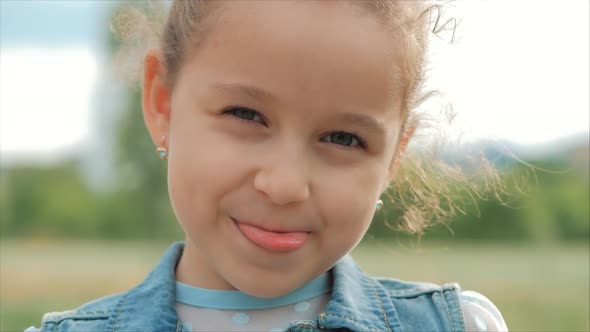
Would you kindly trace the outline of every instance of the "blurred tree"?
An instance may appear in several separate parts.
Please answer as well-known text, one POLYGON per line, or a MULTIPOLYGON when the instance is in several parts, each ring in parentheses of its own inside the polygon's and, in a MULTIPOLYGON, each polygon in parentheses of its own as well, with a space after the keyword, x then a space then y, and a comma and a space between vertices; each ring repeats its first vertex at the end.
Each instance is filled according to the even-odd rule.
MULTIPOLYGON (((588 178, 584 175, 587 170, 572 169, 568 161, 562 158, 552 158, 545 160, 530 161, 539 168, 528 181, 528 188, 521 192, 515 191, 511 194, 512 199, 504 205, 496 200, 480 200, 466 207, 465 214, 458 214, 445 222, 427 229, 422 238, 426 240, 485 242, 514 242, 533 241, 541 243, 576 241, 588 243, 590 239, 590 188, 588 184, 588 178), (557 172, 544 170, 561 170, 569 168, 569 171, 557 172)), ((376 214, 368 233, 371 238, 396 239, 404 240, 416 237, 396 230, 397 221, 401 213, 386 204, 384 209, 376 214)), ((514 179, 521 179, 532 174, 530 167, 520 164, 514 164, 502 172, 509 183, 514 179)))
POLYGON ((79 173, 78 161, 69 161, 56 166, 34 167, 19 167, 4 171, 2 178, 7 182, 3 184, 2 197, 2 219, 1 223, 2 235, 21 235, 52 236, 59 235, 63 236, 84 235, 92 234, 98 221, 97 208, 93 193, 88 190, 79 173))

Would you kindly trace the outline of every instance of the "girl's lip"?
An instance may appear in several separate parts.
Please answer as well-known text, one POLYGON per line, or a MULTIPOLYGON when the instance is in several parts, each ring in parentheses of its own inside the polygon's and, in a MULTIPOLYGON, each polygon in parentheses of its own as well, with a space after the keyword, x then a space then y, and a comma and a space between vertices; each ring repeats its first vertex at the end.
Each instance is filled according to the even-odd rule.
POLYGON ((233 218, 232 219, 237 227, 246 238, 257 245, 268 250, 280 252, 285 252, 295 250, 303 246, 308 236, 308 232, 294 231, 270 231, 254 225, 243 223, 233 218))
POLYGON ((251 226, 268 232, 279 233, 308 233, 307 231, 299 230, 280 229, 259 225, 256 223, 243 220, 235 219, 237 218, 229 217, 237 224, 239 224, 251 226))

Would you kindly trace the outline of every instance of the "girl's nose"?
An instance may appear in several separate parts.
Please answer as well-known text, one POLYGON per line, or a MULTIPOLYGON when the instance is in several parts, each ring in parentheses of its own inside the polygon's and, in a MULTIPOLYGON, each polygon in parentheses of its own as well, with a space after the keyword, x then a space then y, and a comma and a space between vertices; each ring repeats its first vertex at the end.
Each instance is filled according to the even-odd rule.
POLYGON ((254 179, 254 186, 256 190, 265 194, 274 204, 281 205, 285 205, 291 203, 305 201, 310 196, 309 183, 309 178, 306 166, 300 161, 293 160, 296 158, 276 158, 273 162, 263 165, 258 171, 254 179))

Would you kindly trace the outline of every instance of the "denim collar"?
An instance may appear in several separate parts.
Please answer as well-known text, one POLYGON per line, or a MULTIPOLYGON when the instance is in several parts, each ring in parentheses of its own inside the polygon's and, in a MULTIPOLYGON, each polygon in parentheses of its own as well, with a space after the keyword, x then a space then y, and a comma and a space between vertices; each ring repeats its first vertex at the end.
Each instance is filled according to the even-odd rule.
MULTIPOLYGON (((320 314, 318 321, 314 322, 318 327, 331 329, 346 328, 354 331, 358 330, 367 331, 403 331, 401 324, 393 304, 386 290, 379 282, 363 273, 350 256, 346 255, 332 268, 333 278, 332 296, 324 313, 320 314)), ((121 298, 108 322, 107 331, 145 331, 147 326, 152 331, 182 331, 182 325, 175 310, 175 270, 185 244, 181 242, 176 242, 167 250, 158 264, 142 283, 129 291, 121 298)), ((303 321, 294 326, 305 326, 303 321)))
POLYGON ((392 301, 386 289, 375 279, 365 274, 358 266, 349 254, 338 261, 332 270, 333 274, 333 285, 331 298, 324 313, 320 315, 318 322, 321 328, 347 328, 354 331, 387 331, 404 332, 392 301))
POLYGON ((157 265, 141 284, 130 290, 121 298, 109 320, 106 330, 114 332, 119 331, 181 331, 181 324, 175 310, 175 274, 176 266, 181 256, 184 246, 183 242, 177 242, 169 247, 157 265))

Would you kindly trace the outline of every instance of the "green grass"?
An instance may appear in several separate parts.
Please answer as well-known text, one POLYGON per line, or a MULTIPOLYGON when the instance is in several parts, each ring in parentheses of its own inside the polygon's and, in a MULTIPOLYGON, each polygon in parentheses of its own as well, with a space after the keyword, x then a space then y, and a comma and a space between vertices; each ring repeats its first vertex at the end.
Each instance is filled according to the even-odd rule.
MULTIPOLYGON (((472 246, 443 245, 413 246, 387 243, 373 244, 356 248, 353 255, 364 269, 373 275, 394 277, 400 279, 437 282, 459 282, 464 289, 476 290, 487 296, 500 308, 511 331, 590 331, 589 314, 589 246, 566 247, 472 246)), ((162 243, 151 244, 134 242, 41 242, 3 241, 0 247, 0 331, 20 331, 31 325, 38 326, 42 313, 70 309, 99 296, 126 290, 139 282, 158 260, 168 244, 162 243)))

